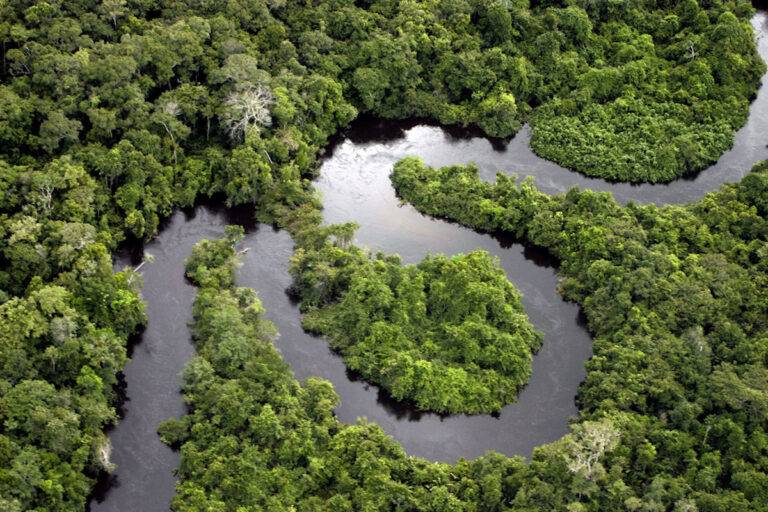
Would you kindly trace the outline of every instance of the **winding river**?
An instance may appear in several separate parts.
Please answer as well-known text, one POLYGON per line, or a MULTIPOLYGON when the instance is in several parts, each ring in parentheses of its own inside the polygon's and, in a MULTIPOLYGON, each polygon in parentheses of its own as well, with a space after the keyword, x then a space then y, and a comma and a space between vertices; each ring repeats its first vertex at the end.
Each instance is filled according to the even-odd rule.
MULTIPOLYGON (((723 183, 738 181, 756 161, 768 158, 768 87, 762 87, 751 106, 748 123, 737 133, 734 146, 713 166, 690 179, 682 179, 666 185, 639 185, 617 184, 582 176, 535 156, 528 146, 531 131, 526 127, 508 144, 494 143, 465 130, 449 129, 422 123, 401 123, 360 119, 327 150, 316 185, 322 194, 326 223, 353 221, 361 225, 354 242, 372 249, 400 254, 406 263, 416 262, 429 253, 455 254, 481 248, 497 256, 509 278, 523 294, 523 304, 532 321, 545 335, 542 348, 534 358, 532 377, 517 401, 493 416, 444 416, 420 413, 391 399, 386 393, 352 375, 323 339, 308 335, 301 329, 298 308, 284 292, 290 283, 288 264, 294 245, 288 233, 250 222, 248 209, 232 210, 210 205, 176 213, 165 222, 158 237, 144 246, 118 255, 115 266, 136 265, 145 251, 155 257, 142 268, 149 321, 146 329, 131 349, 131 360, 124 371, 126 398, 118 425, 108 433, 113 445, 112 460, 119 468, 96 488, 90 507, 94 511, 167 511, 175 489, 174 469, 178 464, 178 454, 161 444, 156 432, 159 421, 185 413, 179 392, 180 372, 194 352, 188 327, 195 290, 183 277, 183 263, 197 240, 222 236, 225 224, 240 223, 248 230, 242 246, 249 248, 238 276, 239 285, 255 288, 281 335, 275 343, 300 380, 315 374, 331 381, 342 399, 336 415, 348 424, 363 416, 378 424, 411 454, 442 461, 478 457, 489 450, 528 456, 534 447, 557 439, 567 432, 568 421, 577 411, 573 397, 585 375, 584 362, 591 356, 591 340, 577 305, 563 301, 556 291, 556 263, 543 252, 509 240, 478 233, 454 224, 425 217, 396 199, 388 177, 394 162, 407 155, 417 155, 433 166, 476 161, 485 179, 492 179, 496 172, 513 171, 522 176, 533 175, 538 186, 546 192, 561 192, 573 186, 610 191, 622 202, 686 203, 699 198, 723 183)), ((753 19, 761 56, 768 60, 768 14, 761 10, 753 19)))

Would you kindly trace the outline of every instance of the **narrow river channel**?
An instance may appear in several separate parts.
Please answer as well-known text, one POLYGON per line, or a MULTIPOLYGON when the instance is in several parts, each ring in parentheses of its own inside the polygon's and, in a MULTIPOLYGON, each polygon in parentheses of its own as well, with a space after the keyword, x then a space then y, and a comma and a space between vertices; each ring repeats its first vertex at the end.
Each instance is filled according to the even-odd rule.
MULTIPOLYGON (((446 129, 422 123, 400 123, 360 119, 328 149, 316 185, 322 195, 326 223, 353 221, 360 225, 355 242, 373 249, 401 255, 406 263, 414 263, 429 253, 455 254, 481 248, 498 257, 509 278, 523 294, 523 304, 532 321, 545 335, 542 348, 534 358, 532 378, 517 400, 495 416, 444 416, 420 413, 389 398, 386 393, 352 375, 323 339, 311 336, 302 331, 298 309, 284 292, 291 282, 287 271, 294 244, 287 233, 249 222, 248 210, 231 210, 209 205, 173 214, 154 241, 117 256, 116 267, 136 265, 145 251, 155 257, 142 268, 149 323, 131 352, 131 360, 125 369, 126 399, 119 424, 109 432, 117 471, 98 486, 89 508, 94 511, 167 511, 175 489, 174 469, 178 464, 178 454, 161 444, 156 432, 159 421, 185 413, 179 390, 181 370, 194 352, 188 328, 195 290, 183 277, 184 260, 197 240, 222 236, 225 224, 245 224, 248 233, 241 247, 249 247, 238 275, 239 285, 256 289, 280 334, 276 344, 299 379, 314 375, 331 380, 342 400, 336 412, 342 421, 352 423, 362 416, 378 424, 411 454, 442 461, 473 458, 491 450, 510 455, 529 455, 534 447, 557 439, 567 432, 568 421, 577 411, 574 400, 578 385, 585 378, 584 363, 591 355, 591 340, 577 306, 562 300, 556 290, 556 263, 543 252, 508 240, 484 235, 451 223, 425 217, 396 199, 388 177, 394 162, 407 155, 421 156, 430 166, 477 162, 485 179, 492 179, 498 171, 534 176, 537 185, 546 192, 561 192, 573 186, 613 192, 620 202, 686 203, 695 200, 724 183, 738 181, 756 161, 768 158, 768 87, 762 87, 752 104, 748 123, 737 133, 734 146, 713 166, 695 176, 664 185, 613 184, 574 173, 534 155, 528 146, 530 133, 527 127, 507 144, 495 143, 464 130, 446 129)), ((753 19, 761 56, 768 60, 768 14, 761 10, 753 19)))

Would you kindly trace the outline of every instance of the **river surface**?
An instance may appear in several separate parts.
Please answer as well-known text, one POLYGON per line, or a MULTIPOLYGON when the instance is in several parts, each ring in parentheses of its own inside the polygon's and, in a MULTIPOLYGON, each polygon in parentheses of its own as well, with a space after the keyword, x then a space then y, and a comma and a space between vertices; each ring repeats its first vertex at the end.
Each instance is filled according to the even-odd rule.
MULTIPOLYGON (((380 164, 386 167, 406 156, 415 155, 421 157, 427 165, 438 167, 473 162, 477 164, 483 179, 492 181, 497 173, 514 174, 520 177, 532 176, 539 190, 550 194, 564 192, 573 187, 611 192, 620 204, 628 202, 666 204, 691 202, 718 188, 721 184, 736 182, 749 172, 753 164, 768 158, 768 87, 761 87, 751 104, 747 122, 735 135, 734 145, 713 165, 697 174, 679 179, 667 184, 637 184, 610 182, 571 171, 534 154, 530 147, 531 128, 526 124, 511 141, 490 140, 479 135, 477 130, 441 127, 424 121, 392 122, 373 119, 359 119, 345 133, 345 139, 332 149, 333 161, 344 160, 351 167, 366 167, 360 171, 363 179, 378 172, 367 166, 380 164)), ((752 25, 757 38, 758 53, 768 63, 768 12, 761 10, 752 19, 752 25)), ((354 192, 362 196, 369 192, 358 187, 354 192)), ((329 176, 321 174, 321 182, 328 182, 329 176)), ((763 75, 763 84, 768 81, 763 75)))
MULTIPOLYGON (((484 179, 492 179, 498 171, 533 176, 539 188, 550 193, 564 191, 573 186, 610 191, 622 202, 688 203, 725 183, 738 181, 756 161, 768 158, 768 87, 762 87, 752 105, 748 122, 737 134, 735 144, 716 164, 692 178, 681 179, 667 185, 627 185, 586 177, 535 156, 528 146, 530 135, 528 126, 508 143, 487 140, 466 130, 442 128, 422 123, 404 123, 360 119, 327 150, 316 185, 323 197, 324 219, 327 223, 354 221, 360 225, 355 242, 371 249, 400 254, 406 263, 415 263, 429 253, 455 254, 481 248, 498 257, 509 278, 523 294, 523 304, 534 325, 545 334, 541 350, 534 356, 532 378, 515 403, 505 407, 499 415, 447 416, 418 412, 351 374, 323 339, 306 334, 301 328, 298 309, 285 292, 290 283, 288 264, 294 245, 288 233, 252 223, 247 209, 231 210, 209 205, 178 212, 166 220, 158 237, 144 246, 118 255, 115 266, 138 265, 144 252, 155 257, 141 268, 149 321, 146 329, 131 350, 131 360, 124 370, 125 398, 120 421, 109 433, 113 448, 112 459, 118 469, 97 487, 89 509, 95 511, 167 511, 175 490, 174 470, 178 465, 178 454, 161 443, 155 431, 160 421, 186 412, 180 394, 180 373, 194 352, 188 327, 196 290, 184 278, 184 261, 198 240, 223 236, 224 226, 231 223, 243 224, 248 232, 240 247, 248 249, 238 274, 238 285, 255 288, 281 335, 275 343, 299 379, 317 375, 331 381, 342 400, 336 411, 340 420, 351 424, 362 416, 378 424, 402 444, 409 454, 447 462, 480 456, 491 449, 509 455, 529 455, 535 446, 556 440, 567 432, 568 420, 577 413, 574 397, 585 375, 584 362, 591 356, 591 339, 577 305, 563 301, 556 291, 556 263, 544 252, 501 237, 494 237, 421 215, 409 205, 400 205, 388 179, 393 164, 406 155, 418 155, 432 166, 476 162, 484 179)), ((761 56, 768 59, 768 16, 762 10, 753 19, 761 56)))

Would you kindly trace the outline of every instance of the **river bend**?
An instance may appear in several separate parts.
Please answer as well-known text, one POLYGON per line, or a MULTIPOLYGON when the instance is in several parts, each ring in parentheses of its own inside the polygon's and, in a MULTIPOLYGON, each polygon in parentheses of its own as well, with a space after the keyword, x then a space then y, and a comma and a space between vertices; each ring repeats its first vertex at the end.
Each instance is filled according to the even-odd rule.
MULTIPOLYGON (((336 412, 341 421, 352 423, 362 416, 378 424, 411 454, 445 462, 477 457, 489 450, 528 456, 534 447, 557 439, 567 432, 568 420, 578 412, 573 401, 579 384, 585 376, 584 363, 591 355, 591 340, 577 305, 563 301, 556 291, 556 264, 545 252, 424 216, 408 205, 400 205, 388 179, 393 164, 403 156, 418 155, 431 166, 476 162, 484 179, 492 180, 497 172, 514 172, 521 176, 533 175, 537 186, 547 193, 562 192, 573 186, 613 192, 619 202, 683 203, 693 201, 724 183, 738 181, 757 161, 768 158, 768 87, 762 87, 751 106, 749 120, 736 134, 735 145, 714 165, 695 176, 663 185, 630 185, 589 178, 537 157, 529 148, 530 130, 526 127, 508 143, 493 142, 465 130, 440 128, 429 124, 358 120, 327 150, 316 185, 323 197, 325 223, 353 221, 361 225, 354 242, 372 249, 401 254, 406 263, 415 263, 429 253, 455 254, 481 248, 498 257, 509 278, 523 294, 523 304, 534 325, 545 334, 542 347, 533 360, 532 378, 515 403, 507 406, 498 415, 446 416, 418 412, 389 398, 386 393, 352 375, 323 339, 308 335, 301 329, 298 309, 285 292, 290 283, 288 261, 294 249, 288 233, 250 222, 247 209, 231 210, 209 205, 173 214, 154 241, 118 255, 115 267, 138 264, 144 251, 155 258, 142 268, 149 323, 137 343, 131 347, 131 359, 124 372, 126 398, 118 425, 109 432, 117 471, 97 487, 89 509, 96 511, 167 511, 175 490, 174 468, 178 466, 178 454, 163 445, 155 432, 161 420, 185 413, 180 394, 180 372, 194 352, 188 327, 195 290, 184 278, 184 261, 197 240, 222 236, 225 224, 240 223, 248 230, 242 246, 249 247, 238 275, 238 285, 255 288, 281 335, 275 343, 299 379, 317 375, 332 381, 342 401, 336 412)), ((768 60, 768 15, 762 10, 753 19, 761 56, 768 60)))

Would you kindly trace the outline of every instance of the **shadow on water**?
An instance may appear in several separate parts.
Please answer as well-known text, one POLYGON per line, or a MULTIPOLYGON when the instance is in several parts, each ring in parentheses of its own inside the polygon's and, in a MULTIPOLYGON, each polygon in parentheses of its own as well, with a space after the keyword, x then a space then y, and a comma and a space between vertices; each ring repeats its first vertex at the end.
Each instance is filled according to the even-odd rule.
MULTIPOLYGON (((421 120, 395 121, 376 120, 364 117, 356 121, 334 142, 330 154, 335 159, 352 145, 357 152, 367 148, 369 156, 394 162, 406 156, 419 156, 429 165, 437 167, 472 162, 477 164, 483 179, 493 181, 497 173, 514 174, 520 177, 531 176, 542 191, 553 194, 565 192, 572 187, 611 192, 620 204, 629 202, 665 204, 691 202, 718 188, 721 184, 737 182, 758 162, 768 158, 768 87, 761 87, 750 105, 748 121, 736 132, 733 146, 713 165, 695 174, 687 175, 668 184, 630 184, 589 177, 572 171, 537 156, 530 148, 531 128, 527 124, 510 141, 486 139, 475 128, 443 127, 433 122, 421 120)), ((757 36, 758 52, 764 61, 768 61, 768 13, 762 9, 750 21, 757 36)), ((768 0, 761 0, 762 7, 768 0)))
MULTIPOLYGON (((164 221, 159 235, 149 243, 127 242, 116 255, 115 267, 137 266, 147 252, 155 259, 141 268, 149 320, 146 329, 129 346, 131 356, 118 389, 121 421, 109 431, 116 472, 99 480, 88 510, 166 512, 176 489, 174 472, 180 455, 161 443, 155 431, 162 420, 183 414, 186 408, 180 396, 180 373, 194 352, 188 327, 195 290, 184 278, 184 261, 198 240, 222 236, 226 224, 241 224, 247 229, 238 284, 256 289, 267 311, 266 318, 274 322, 281 334, 274 343, 300 380, 314 375, 331 380, 342 401, 336 411, 340 420, 350 424, 362 417, 378 424, 411 454, 442 461, 477 457, 489 450, 528 456, 534 447, 557 439, 567 432, 569 419, 576 414, 575 394, 585 375, 584 363, 591 355, 591 342, 583 314, 577 305, 563 301, 557 292, 557 261, 544 251, 521 245, 508 235, 487 235, 422 215, 408 205, 399 205, 388 178, 393 164, 403 156, 416 155, 435 166, 476 161, 484 179, 493 179, 496 173, 513 171, 522 176, 532 175, 540 189, 551 193, 564 191, 573 186, 610 191, 622 202, 689 202, 725 183, 739 180, 757 160, 768 158, 765 136, 768 131, 768 88, 763 87, 751 105, 749 122, 737 133, 735 144, 715 165, 693 177, 664 185, 639 185, 615 184, 577 174, 535 156, 529 148, 530 129, 526 126, 511 141, 488 141, 473 129, 443 128, 422 121, 394 122, 362 118, 328 145, 316 185, 324 197, 324 220, 328 223, 355 221, 360 225, 355 242, 374 250, 400 254, 405 263, 415 263, 430 253, 456 254, 481 248, 498 257, 509 278, 523 294, 523 306, 536 327, 544 333, 544 343, 533 359, 532 377, 515 402, 496 415, 448 416, 419 412, 348 371, 340 357, 323 340, 302 331, 298 306, 286 291, 290 287, 289 260, 294 248, 288 233, 254 223, 251 208, 224 208, 222 198, 214 198, 189 209, 178 211, 164 221)), ((764 59, 768 54, 768 42, 765 11, 753 17, 753 24, 760 35, 759 50, 764 59)))
POLYGON ((128 241, 116 253, 114 268, 137 267, 147 253, 153 256, 153 261, 147 261, 140 270, 144 283, 142 297, 147 306, 148 323, 145 329, 129 342, 128 349, 131 359, 124 369, 124 379, 118 390, 118 407, 120 421, 107 431, 113 447, 111 459, 118 467, 113 474, 100 476, 89 506, 91 511, 167 511, 175 489, 174 468, 178 467, 178 454, 161 443, 156 432, 160 422, 170 417, 178 417, 186 411, 180 395, 180 372, 195 352, 188 327, 195 290, 184 276, 184 262, 194 244, 201 239, 221 237, 227 224, 242 224, 251 234, 257 231, 251 208, 224 208, 222 198, 214 198, 193 208, 177 211, 162 223, 160 234, 148 243, 128 241))

